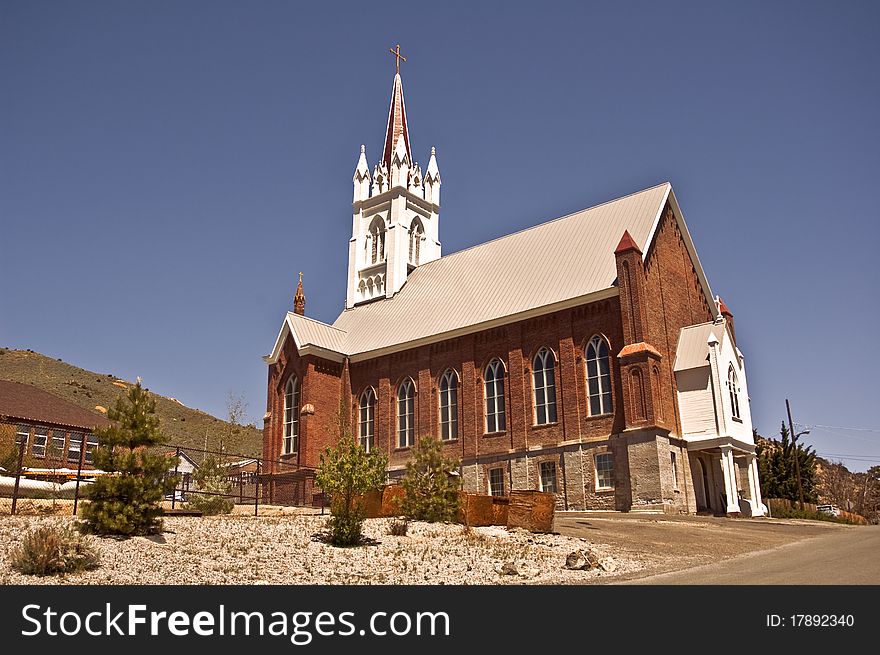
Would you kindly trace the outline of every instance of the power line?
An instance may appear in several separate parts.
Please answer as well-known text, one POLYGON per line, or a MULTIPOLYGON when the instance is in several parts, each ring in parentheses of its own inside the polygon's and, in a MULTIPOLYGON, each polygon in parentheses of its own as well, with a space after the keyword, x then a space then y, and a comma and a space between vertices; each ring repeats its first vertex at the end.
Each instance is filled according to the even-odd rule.
MULTIPOLYGON (((835 426, 816 424, 812 424, 807 427, 823 428, 827 429, 840 430, 860 431, 880 433, 880 428, 869 428, 855 427, 835 426)), ((806 424, 798 423, 798 425, 804 425, 806 424)))

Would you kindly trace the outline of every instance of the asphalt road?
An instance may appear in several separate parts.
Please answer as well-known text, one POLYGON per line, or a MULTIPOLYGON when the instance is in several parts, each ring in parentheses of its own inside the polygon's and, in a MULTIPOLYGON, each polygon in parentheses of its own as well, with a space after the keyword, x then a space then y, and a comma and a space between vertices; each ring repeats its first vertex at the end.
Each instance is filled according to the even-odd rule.
POLYGON ((684 585, 691 584, 752 585, 757 584, 802 585, 880 585, 880 526, 860 526, 849 529, 827 533, 786 544, 767 550, 748 553, 707 565, 625 581, 620 584, 653 585, 684 585))

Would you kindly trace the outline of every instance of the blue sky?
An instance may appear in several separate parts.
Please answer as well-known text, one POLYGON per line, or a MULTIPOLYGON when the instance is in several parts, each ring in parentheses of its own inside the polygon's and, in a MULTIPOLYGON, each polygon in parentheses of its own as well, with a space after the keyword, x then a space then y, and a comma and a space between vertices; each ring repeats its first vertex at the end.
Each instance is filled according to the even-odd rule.
POLYGON ((352 176, 362 142, 372 164, 382 145, 394 64, 388 49, 398 42, 409 61, 402 66, 413 155, 424 166, 434 144, 444 184, 440 234, 446 254, 668 180, 674 186, 710 282, 735 313, 739 343, 747 358, 753 419, 761 434, 776 434, 790 397, 796 421, 813 427, 805 442, 856 471, 880 462, 880 433, 874 378, 880 364, 876 340, 878 275, 874 257, 880 231, 875 190, 880 178, 879 4, 871 2, 642 2, 444 3, 144 2, 4 2, 0 3, 0 346, 35 350, 89 369, 144 381, 149 388, 223 417, 228 393, 243 394, 258 426, 265 408, 265 363, 284 313, 290 306, 298 270, 304 272, 308 315, 332 323, 344 303, 352 176))

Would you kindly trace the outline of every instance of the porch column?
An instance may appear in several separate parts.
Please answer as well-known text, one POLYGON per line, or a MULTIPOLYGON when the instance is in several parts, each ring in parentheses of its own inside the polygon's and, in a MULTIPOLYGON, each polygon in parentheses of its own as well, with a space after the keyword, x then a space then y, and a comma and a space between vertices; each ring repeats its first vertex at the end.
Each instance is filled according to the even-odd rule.
POLYGON ((727 500, 725 511, 729 513, 740 513, 735 476, 735 465, 731 446, 721 446, 721 463, 727 500))
POLYGON ((764 516, 763 503, 761 495, 760 484, 758 470, 757 460, 756 456, 752 455, 749 458, 749 482, 751 487, 752 499, 755 505, 754 512, 754 516, 764 516))

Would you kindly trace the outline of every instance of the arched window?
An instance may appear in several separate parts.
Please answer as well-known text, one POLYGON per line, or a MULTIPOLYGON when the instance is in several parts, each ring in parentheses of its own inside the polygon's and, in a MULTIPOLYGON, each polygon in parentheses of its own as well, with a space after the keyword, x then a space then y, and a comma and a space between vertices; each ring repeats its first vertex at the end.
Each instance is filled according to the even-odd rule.
POLYGON ((409 262, 414 265, 418 266, 420 257, 420 243, 424 232, 422 224, 420 220, 417 218, 412 221, 409 232, 409 262))
POLYGON ((548 348, 540 348, 533 361, 534 412, 534 420, 536 425, 542 425, 557 422, 554 365, 554 355, 548 348))
POLYGON ((402 448, 414 446, 414 404, 415 388, 412 380, 408 378, 399 385, 397 398, 398 402, 397 418, 398 426, 398 447, 402 448))
POLYGON ((733 365, 730 365, 728 372, 728 383, 731 406, 732 417, 736 419, 741 419, 738 397, 738 386, 737 377, 733 365))
POLYGON ((458 411, 457 407, 458 403, 458 378, 455 372, 450 369, 445 372, 441 378, 440 383, 440 397, 439 401, 440 419, 440 431, 442 440, 450 440, 458 438, 458 411))
POLYGON ((371 242, 371 258, 370 263, 375 264, 384 260, 385 253, 384 252, 385 238, 384 221, 378 216, 371 221, 368 238, 371 242))
POLYGON ((504 389, 504 367, 500 360, 494 359, 486 366, 484 380, 486 411, 486 433, 502 432, 506 430, 505 398, 504 389))
POLYGON ((613 412, 612 404, 611 385, 608 346, 604 339, 595 335, 590 341, 586 350, 587 380, 590 415, 599 415, 613 412))
POLYGON ((298 380, 295 376, 291 376, 286 385, 284 399, 283 442, 283 454, 292 454, 298 452, 300 403, 300 386, 298 380))
POLYGON ((359 405, 359 415, 358 420, 360 445, 368 452, 374 447, 375 421, 375 409, 376 397, 372 388, 367 388, 361 395, 359 405))

